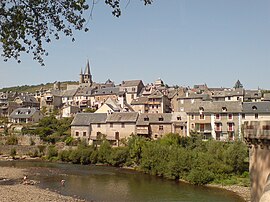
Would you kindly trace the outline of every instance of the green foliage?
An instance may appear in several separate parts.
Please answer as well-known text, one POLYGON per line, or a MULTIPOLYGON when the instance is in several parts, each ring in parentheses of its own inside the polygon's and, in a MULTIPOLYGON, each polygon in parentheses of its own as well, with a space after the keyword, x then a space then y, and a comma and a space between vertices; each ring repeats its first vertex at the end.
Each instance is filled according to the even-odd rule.
POLYGON ((118 147, 116 148, 112 148, 111 151, 109 158, 109 164, 113 166, 118 166, 116 167, 122 166, 127 162, 128 154, 128 148, 126 147, 118 147))
POLYGON ((72 119, 73 118, 64 118, 59 120, 55 118, 56 117, 52 115, 52 116, 45 117, 42 119, 40 121, 35 129, 24 127, 23 130, 23 134, 32 134, 39 135, 42 140, 50 143, 54 144, 59 141, 63 141, 68 137, 70 136, 70 126, 72 119))
POLYGON ((8 136, 6 143, 6 145, 18 145, 18 140, 16 136, 15 135, 12 135, 8 136))
POLYGON ((49 146, 47 152, 47 157, 50 161, 51 159, 52 161, 53 157, 57 157, 58 155, 58 151, 56 147, 54 146, 49 146))
POLYGON ((108 164, 110 160, 111 149, 112 149, 110 144, 109 141, 105 140, 103 140, 103 141, 99 148, 98 153, 98 161, 99 163, 103 163, 108 164))

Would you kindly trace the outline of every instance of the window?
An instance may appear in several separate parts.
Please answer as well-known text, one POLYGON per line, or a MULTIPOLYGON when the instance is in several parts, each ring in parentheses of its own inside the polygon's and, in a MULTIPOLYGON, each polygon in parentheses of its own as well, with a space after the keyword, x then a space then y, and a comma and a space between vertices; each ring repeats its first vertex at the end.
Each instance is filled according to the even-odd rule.
POLYGON ((115 139, 118 140, 119 140, 119 132, 115 132, 115 139))
POLYGON ((110 123, 110 128, 113 128, 113 123, 110 123))
POLYGON ((159 121, 163 121, 164 120, 163 117, 159 117, 159 121))
POLYGON ((97 126, 99 129, 101 127, 100 123, 98 123, 97 126))
POLYGON ((231 120, 233 119, 233 115, 232 114, 228 114, 228 119, 231 120))
POLYGON ((263 130, 270 130, 270 125, 263 125, 263 130))
POLYGON ((233 123, 228 123, 228 131, 233 131, 233 123))
POLYGON ((215 114, 215 119, 219 120, 220 118, 220 114, 215 114))
POLYGON ((200 114, 200 119, 202 120, 206 119, 205 118, 204 114, 200 114))
POLYGON ((83 136, 86 136, 86 132, 83 132, 83 136))
POLYGON ((131 94, 131 99, 134 99, 134 94, 131 94))
POLYGON ((78 136, 79 136, 79 132, 76 132, 75 135, 78 136))
POLYGON ((163 125, 160 125, 159 127, 159 131, 163 131, 163 125))
POLYGON ((242 114, 242 119, 245 119, 245 114, 242 114))
POLYGON ((258 114, 255 114, 255 119, 258 119, 258 114))
POLYGON ((132 91, 135 92, 137 90, 134 88, 132 88, 132 91))
POLYGON ((222 107, 222 111, 225 112, 227 111, 227 108, 226 107, 222 107))
POLYGON ((144 117, 144 121, 149 121, 149 117, 144 117))
POLYGON ((193 129, 195 128, 195 124, 193 122, 191 125, 192 130, 193 129))
POLYGON ((228 100, 231 100, 231 97, 229 95, 228 100))
POLYGON ((125 128, 125 123, 121 123, 121 127, 124 128, 125 128))
POLYGON ((195 117, 192 113, 191 118, 193 121, 195 118, 195 117))
POLYGON ((178 115, 177 120, 181 120, 181 116, 179 116, 178 115))

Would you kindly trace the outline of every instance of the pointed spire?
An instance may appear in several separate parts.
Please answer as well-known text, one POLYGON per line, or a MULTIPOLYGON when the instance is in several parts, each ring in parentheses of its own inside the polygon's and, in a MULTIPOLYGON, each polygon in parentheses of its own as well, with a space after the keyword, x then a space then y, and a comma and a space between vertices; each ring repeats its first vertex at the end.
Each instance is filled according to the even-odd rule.
POLYGON ((88 59, 87 64, 85 68, 85 73, 83 74, 87 75, 91 75, 90 70, 89 60, 88 59))

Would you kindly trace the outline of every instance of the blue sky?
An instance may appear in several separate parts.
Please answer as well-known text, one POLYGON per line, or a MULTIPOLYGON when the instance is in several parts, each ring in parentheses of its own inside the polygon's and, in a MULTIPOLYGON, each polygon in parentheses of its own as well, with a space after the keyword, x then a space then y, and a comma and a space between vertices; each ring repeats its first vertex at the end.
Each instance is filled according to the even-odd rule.
POLYGON ((232 87, 238 78, 246 88, 251 89, 261 88, 270 90, 270 0, 264 0, 257 1, 251 0, 154 0, 154 4, 145 7, 140 0, 132 0, 125 9, 125 5, 127 1, 123 1, 121 18, 116 18, 111 15, 111 10, 100 0, 94 9, 93 18, 88 24, 90 31, 86 33, 75 32, 76 41, 72 43, 70 38, 63 38, 46 46, 50 56, 45 58, 46 67, 42 67, 29 56, 23 56, 20 64, 12 60, 5 62, 0 57, 0 88, 27 84, 28 85, 58 81, 79 80, 80 69, 85 67, 88 58, 90 60, 91 70, 94 82, 104 82, 109 78, 117 84, 123 80, 142 79, 145 84, 153 82, 160 77, 168 85, 176 85, 191 86, 205 83, 210 87, 232 87))

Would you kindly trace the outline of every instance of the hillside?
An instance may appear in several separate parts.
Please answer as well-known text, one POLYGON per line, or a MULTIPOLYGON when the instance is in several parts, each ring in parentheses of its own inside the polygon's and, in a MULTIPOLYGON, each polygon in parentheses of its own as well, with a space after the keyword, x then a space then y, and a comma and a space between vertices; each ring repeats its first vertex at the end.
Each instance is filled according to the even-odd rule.
MULTIPOLYGON (((11 92, 9 91, 16 92, 24 92, 33 93, 40 90, 42 87, 44 90, 53 88, 53 83, 47 83, 45 84, 33 85, 29 85, 17 86, 5 88, 0 89, 0 92, 11 92)), ((60 88, 62 89, 66 89, 67 84, 72 85, 72 84, 75 85, 79 83, 76 81, 63 81, 65 82, 61 82, 60 88)))

